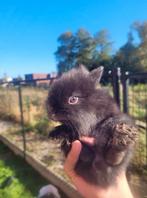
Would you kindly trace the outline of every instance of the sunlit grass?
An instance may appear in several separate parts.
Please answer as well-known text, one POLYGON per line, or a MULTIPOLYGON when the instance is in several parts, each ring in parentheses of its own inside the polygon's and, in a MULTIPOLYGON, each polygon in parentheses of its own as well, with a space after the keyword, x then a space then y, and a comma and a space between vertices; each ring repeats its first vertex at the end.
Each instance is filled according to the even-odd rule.
POLYGON ((37 197, 38 192, 41 187, 46 184, 48 182, 44 179, 35 171, 22 159, 13 155, 11 151, 5 146, 1 143, 0 144, 0 198, 32 198, 37 197))

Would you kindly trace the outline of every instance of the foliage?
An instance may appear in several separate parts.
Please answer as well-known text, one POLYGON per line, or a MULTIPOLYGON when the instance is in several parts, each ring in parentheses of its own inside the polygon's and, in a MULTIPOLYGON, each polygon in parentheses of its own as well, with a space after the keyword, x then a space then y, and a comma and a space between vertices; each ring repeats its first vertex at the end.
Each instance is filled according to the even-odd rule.
POLYGON ((90 35, 89 32, 83 29, 79 29, 74 35, 72 32, 66 32, 60 35, 58 39, 59 45, 59 46, 56 52, 55 51, 56 58, 58 62, 58 72, 60 73, 68 71, 70 69, 76 65, 80 64, 84 64, 85 65, 90 69, 95 65, 99 65, 101 61, 108 60, 110 56, 112 42, 108 41, 108 32, 107 30, 103 30, 98 32, 93 36, 90 35))
POLYGON ((43 178, 38 175, 34 170, 21 159, 20 158, 15 156, 9 151, 7 147, 6 147, 2 144, 0 144, 0 187, 1 185, 0 192, 0 197, 3 198, 31 198, 36 197, 40 188, 41 187, 47 183, 43 178), (13 178, 11 182, 7 183, 5 182, 9 177, 13 178), (5 185, 1 186, 5 183, 5 185), (38 178, 37 180, 35 179, 38 178))
POLYGON ((112 42, 110 41, 109 34, 107 30, 99 30, 93 37, 86 29, 80 29, 75 33, 70 32, 66 32, 60 35, 58 39, 59 45, 55 54, 57 61, 58 65, 58 70, 59 74, 67 71, 73 67, 77 65, 82 63, 90 70, 102 65, 105 67, 105 75, 111 70, 115 67, 121 67, 122 71, 137 72, 147 71, 147 21, 142 23, 136 22, 131 25, 131 29, 129 32, 127 42, 123 45, 113 54, 112 42), (135 43, 137 37, 139 39, 139 43, 135 43))
POLYGON ((54 125, 50 122, 49 122, 48 118, 44 117, 36 123, 34 127, 35 131, 39 133, 44 135, 48 135, 49 132, 53 126, 54 125))
POLYGON ((147 71, 147 21, 146 21, 142 23, 138 22, 135 22, 133 25, 134 30, 136 31, 140 40, 140 42, 138 46, 137 53, 137 55, 139 59, 140 65, 143 69, 147 71))
POLYGON ((137 55, 137 51, 138 49, 136 45, 135 45, 133 41, 134 41, 134 39, 132 34, 131 31, 128 35, 128 39, 126 43, 126 44, 123 45, 117 52, 114 56, 113 59, 113 65, 116 67, 120 67, 121 69, 121 71, 125 71, 136 72, 143 70, 142 69, 140 66, 139 59, 137 55))

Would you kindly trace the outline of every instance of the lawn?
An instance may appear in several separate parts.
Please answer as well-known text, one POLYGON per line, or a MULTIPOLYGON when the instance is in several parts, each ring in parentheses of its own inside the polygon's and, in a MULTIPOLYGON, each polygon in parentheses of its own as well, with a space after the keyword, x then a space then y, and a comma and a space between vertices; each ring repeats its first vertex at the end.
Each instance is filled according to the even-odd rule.
POLYGON ((0 144, 0 198, 32 198, 37 197, 38 192, 41 187, 47 184, 49 183, 43 178, 27 164, 24 160, 19 157, 14 155, 8 148, 1 143, 0 144))

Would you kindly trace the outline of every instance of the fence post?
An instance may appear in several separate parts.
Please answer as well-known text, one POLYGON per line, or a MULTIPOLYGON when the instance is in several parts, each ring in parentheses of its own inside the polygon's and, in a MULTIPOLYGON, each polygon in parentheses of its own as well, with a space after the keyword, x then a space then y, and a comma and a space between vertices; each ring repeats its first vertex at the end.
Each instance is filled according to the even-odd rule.
POLYGON ((114 98, 119 107, 120 107, 120 88, 119 84, 120 78, 120 68, 114 68, 112 71, 112 79, 113 93, 114 98))
POLYGON ((123 72, 122 77, 122 85, 123 99, 123 112, 128 114, 129 113, 128 102, 128 93, 129 81, 128 74, 130 73, 126 72, 123 72))
POLYGON ((26 156, 26 142, 25 133, 24 122, 23 109, 22 96, 22 92, 21 85, 19 85, 18 88, 19 103, 20 113, 21 123, 22 131, 23 145, 24 159, 26 156))

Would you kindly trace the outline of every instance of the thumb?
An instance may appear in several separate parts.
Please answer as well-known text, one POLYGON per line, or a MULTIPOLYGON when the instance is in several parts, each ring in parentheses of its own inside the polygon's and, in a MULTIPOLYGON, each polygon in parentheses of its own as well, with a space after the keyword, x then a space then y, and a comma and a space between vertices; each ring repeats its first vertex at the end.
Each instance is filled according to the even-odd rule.
POLYGON ((81 142, 78 140, 77 140, 73 142, 72 145, 71 151, 69 153, 67 157, 64 165, 64 169, 66 173, 70 176, 74 176, 72 175, 75 174, 74 169, 79 158, 80 153, 82 148, 81 142))

